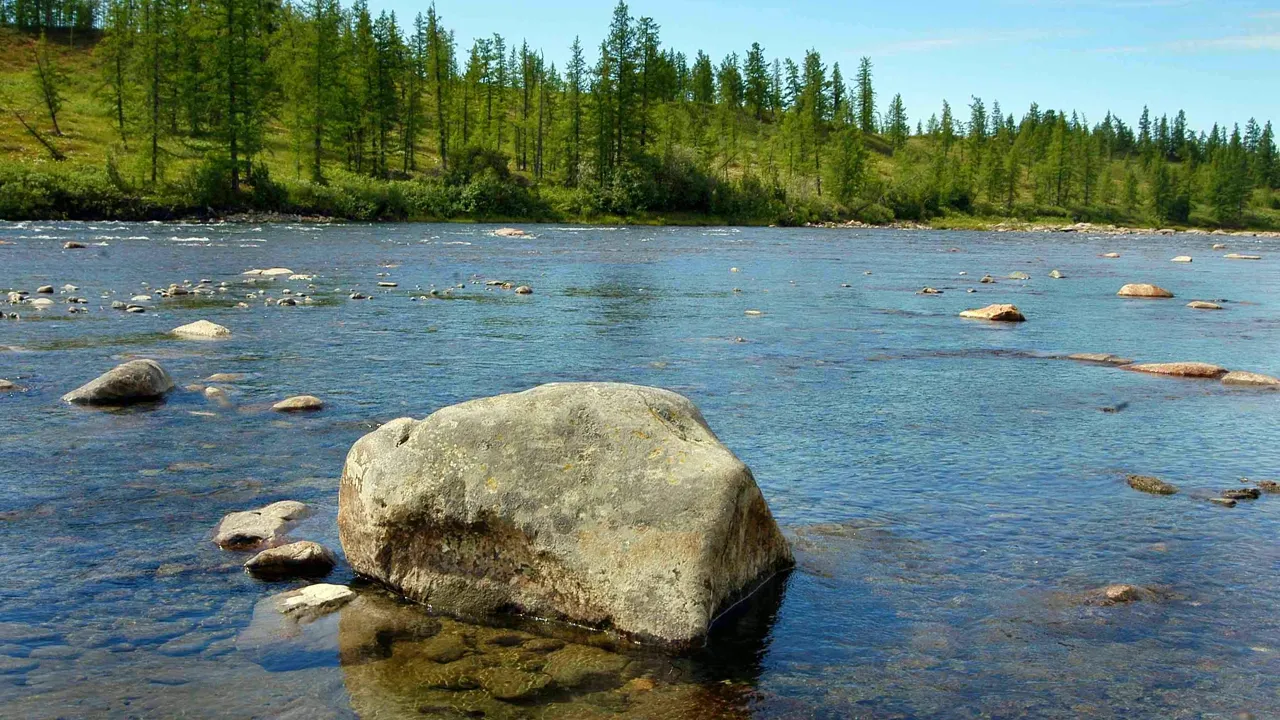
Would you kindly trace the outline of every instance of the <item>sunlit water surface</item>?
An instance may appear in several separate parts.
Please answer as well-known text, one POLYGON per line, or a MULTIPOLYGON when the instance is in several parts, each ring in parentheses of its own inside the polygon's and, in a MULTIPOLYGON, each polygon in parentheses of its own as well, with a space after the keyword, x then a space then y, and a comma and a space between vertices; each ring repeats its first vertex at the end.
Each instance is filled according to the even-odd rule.
MULTIPOLYGON (((1280 375, 1280 254, 1274 244, 1230 237, 1231 250, 1263 254, 1261 262, 1226 261, 1206 237, 1125 237, 843 230, 534 227, 535 238, 494 238, 486 226, 2 223, 0 289, 75 284, 91 311, 72 318, 63 304, 0 322, 0 375, 24 389, 0 394, 0 714, 9 717, 301 717, 1220 718, 1280 716, 1280 495, 1223 509, 1205 500, 1225 488, 1280 474, 1280 394, 1138 374, 1053 358, 1074 351, 1110 352, 1149 361, 1194 360, 1280 375), (350 444, 380 423, 473 398, 564 380, 614 380, 666 387, 693 398, 721 439, 749 465, 797 551, 798 566, 775 596, 727 623, 703 653, 672 659, 551 628, 492 629, 428 617, 366 589, 360 604, 281 637, 261 601, 296 584, 260 583, 240 571, 245 556, 216 549, 210 531, 225 513, 288 498, 309 502, 317 513, 290 534, 336 548, 337 477, 350 444), (224 406, 181 388, 160 406, 115 414, 64 406, 60 394, 133 357, 158 358, 182 387, 214 373, 244 373, 224 406), (448 677, 427 646, 433 639, 463 642, 467 663, 552 673, 531 642, 539 635, 567 638, 571 650, 607 647, 594 673, 509 701, 448 677), (110 302, 174 282, 230 282, 216 298, 154 301, 144 316, 109 310, 110 302), (1081 603, 1082 595, 1114 581, 1158 589, 1159 599, 1109 608, 1081 603), (171 328, 203 317, 233 329, 229 341, 192 343, 163 335, 171 328), (1030 318, 1018 326, 959 320, 959 310, 1012 301, 1030 318), (313 306, 233 308, 250 291, 280 297, 284 286, 316 297, 313 306), (269 403, 298 392, 323 396, 327 409, 303 418, 270 413, 269 403), (1155 474, 1183 489, 1173 498, 1142 495, 1124 484, 1129 472, 1155 474), (1175 291, 1177 300, 1124 300, 1114 293, 1125 282, 1153 282, 1175 291), (283 266, 316 280, 242 285, 244 269, 283 266), (419 631, 388 633, 365 627, 379 612, 419 631), (491 278, 532 285, 533 296, 485 287, 491 278), (1189 299, 1229 299, 1220 313, 1186 309, 1189 299), (447 299, 409 297, 460 284, 447 299)), ((343 564, 330 581, 353 580, 343 564)))

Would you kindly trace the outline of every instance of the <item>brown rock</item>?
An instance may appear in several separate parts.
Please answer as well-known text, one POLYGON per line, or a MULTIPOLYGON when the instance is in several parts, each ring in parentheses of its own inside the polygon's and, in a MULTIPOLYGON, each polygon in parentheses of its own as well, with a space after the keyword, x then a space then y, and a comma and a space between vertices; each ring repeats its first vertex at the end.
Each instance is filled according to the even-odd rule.
POLYGON ((1105 587, 1103 590, 1103 594, 1106 600, 1112 603, 1126 603, 1135 601, 1140 599, 1140 592, 1138 588, 1134 586, 1126 584, 1118 584, 1105 587))
POLYGON ((323 408, 323 401, 316 397, 311 395, 301 395, 287 398, 273 405, 272 410, 280 412, 295 412, 316 411, 323 408))
POLYGON ((1173 293, 1157 286, 1149 284, 1127 284, 1121 288, 1117 295, 1124 297, 1153 298, 1171 298, 1175 297, 1173 293))
POLYGON ((1231 371, 1222 377, 1222 383, 1230 385, 1252 386, 1263 387, 1276 387, 1280 386, 1280 379, 1273 377, 1251 372, 1241 371, 1231 371))
POLYGON ((1151 476, 1129 475, 1126 480, 1128 485, 1132 488, 1146 493, 1164 495, 1172 495, 1178 493, 1178 487, 1151 476))
POLYGON ((960 312, 960 317, 965 318, 1004 322, 1022 322, 1026 319, 1016 306, 1009 304, 995 304, 982 308, 960 312))
POLYGON ((1133 363, 1132 359, 1126 358, 1112 354, 1100 353, 1077 353, 1067 356, 1067 359, 1077 361, 1103 364, 1118 365, 1127 365, 1133 363))
POLYGON ((1260 498, 1262 492, 1257 488, 1235 488, 1225 490, 1221 493, 1221 497, 1233 500, 1255 500, 1260 498))
POLYGON ((1217 379, 1228 373, 1227 369, 1215 365, 1199 362, 1173 362, 1171 363, 1156 363, 1125 366, 1125 369, 1152 374, 1191 378, 1217 379))

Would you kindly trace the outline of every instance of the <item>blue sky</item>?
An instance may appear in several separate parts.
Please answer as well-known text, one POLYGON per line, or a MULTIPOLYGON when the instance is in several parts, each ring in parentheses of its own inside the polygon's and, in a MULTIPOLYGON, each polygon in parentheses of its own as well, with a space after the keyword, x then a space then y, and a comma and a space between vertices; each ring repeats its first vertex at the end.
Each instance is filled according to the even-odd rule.
MULTIPOLYGON (((1146 103, 1156 115, 1185 109, 1193 127, 1206 129, 1214 122, 1241 122, 1252 117, 1280 122, 1280 0, 887 0, 848 2, 813 0, 637 0, 629 3, 633 16, 652 16, 660 26, 663 43, 692 54, 700 48, 717 60, 733 50, 741 55, 753 40, 762 43, 767 55, 799 58, 808 47, 819 49, 827 63, 838 62, 848 78, 862 55, 872 56, 882 105, 894 92, 902 92, 911 120, 926 119, 947 99, 962 117, 972 95, 1000 102, 1004 111, 1020 116, 1030 102, 1082 112, 1094 123, 1111 109, 1132 125, 1146 103)), ((607 29, 613 5, 609 1, 554 0, 532 3, 509 0, 437 0, 437 10, 465 48, 474 37, 499 32, 510 40, 528 39, 561 66, 574 36, 579 35, 591 58, 607 29)), ((404 25, 426 5, 410 0, 370 0, 371 7, 395 10, 404 25)))

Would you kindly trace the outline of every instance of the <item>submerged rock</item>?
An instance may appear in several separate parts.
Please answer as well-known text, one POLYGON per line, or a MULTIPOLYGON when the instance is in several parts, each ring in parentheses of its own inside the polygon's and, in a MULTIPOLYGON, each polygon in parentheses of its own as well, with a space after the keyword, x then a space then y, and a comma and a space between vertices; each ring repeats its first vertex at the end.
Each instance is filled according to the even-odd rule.
POLYGON ((522 285, 515 288, 514 292, 517 294, 527 295, 533 293, 533 289, 529 286, 525 285, 522 285))
POLYGON ((86 248, 86 245, 82 243, 74 241, 69 241, 63 244, 63 249, 82 249, 86 248))
POLYGON ((1019 272, 1014 272, 1009 275, 1007 279, 1014 280, 1024 281, 1030 279, 1030 276, 1026 272, 1017 271, 1019 272))
POLYGON ((345 553, 354 570, 444 612, 480 614, 502 609, 600 627, 677 646, 704 638, 710 622, 740 596, 792 562, 792 556, 748 468, 718 441, 695 406, 686 398, 666 390, 615 383, 560 383, 443 408, 422 421, 399 418, 359 440, 349 452, 341 479, 338 524, 345 553))
POLYGON ((1229 253, 1224 256, 1225 259, 1246 260, 1261 260, 1261 256, 1236 253, 1229 253))
POLYGON ((1235 499, 1224 497, 1212 497, 1207 499, 1211 503, 1221 506, 1231 508, 1235 507, 1238 503, 1235 499))
POLYGON ((1053 279, 1063 279, 1066 277, 1060 270, 1054 269, 1049 273, 1049 277, 1053 279))
POLYGON ((341 585, 320 583, 276 595, 273 599, 277 610, 284 615, 301 620, 312 619, 337 610, 355 598, 356 594, 348 587, 341 585))
POLYGON ((960 317, 965 318, 1004 322, 1022 322, 1026 319, 1016 306, 1009 304, 994 304, 979 309, 967 310, 960 313, 960 317))
POLYGON ((321 577, 328 574, 336 564, 336 558, 330 550, 317 543, 309 541, 300 541, 262 551, 244 563, 245 569, 252 575, 263 578, 274 579, 289 577, 321 577))
POLYGON ((1138 372, 1161 375, 1191 378, 1218 379, 1229 372, 1224 368, 1211 364, 1199 362, 1173 362, 1171 363, 1155 363, 1126 366, 1126 369, 1138 372))
POLYGON ((1193 301, 1187 304, 1187 307, 1192 309, 1213 310, 1219 310, 1224 309, 1220 304, 1204 301, 1193 301))
POLYGON ((4 379, 0 379, 0 392, 10 391, 17 390, 19 387, 10 381, 4 379))
POLYGON ((204 379, 207 382, 219 382, 228 383, 242 381, 246 376, 242 373, 216 373, 204 379))
POLYGON ((301 395, 287 398, 274 404, 272 410, 280 412, 300 412, 321 410, 324 405, 323 401, 317 397, 310 395, 301 395))
POLYGON ((1141 590, 1133 585, 1123 584, 1117 584, 1105 587, 1102 591, 1102 595, 1105 600, 1110 603, 1126 603, 1136 601, 1141 598, 1141 590))
POLYGON ((1152 494, 1165 495, 1172 495, 1178 493, 1178 488, 1155 477, 1151 476, 1133 475, 1127 475, 1126 482, 1133 489, 1152 494))
POLYGON ((293 521, 301 519, 309 513, 309 509, 305 504, 295 501, 280 501, 256 510, 234 512, 224 516, 215 533, 214 543, 224 549, 249 549, 274 543, 286 527, 293 521))
POLYGON ((166 371, 155 360, 143 359, 124 363, 62 397, 63 401, 75 404, 101 406, 123 406, 160 398, 174 387, 174 383, 166 371))
POLYGON ((1099 256, 1106 259, 1116 259, 1121 257, 1120 253, 1112 252, 1108 252, 1099 256))
POLYGON ((929 286, 927 286, 920 290, 918 294, 931 295, 942 294, 942 291, 941 291, 929 286))
POLYGON ((1256 373, 1241 371, 1231 371, 1222 376, 1222 383, 1230 385, 1252 386, 1263 387, 1280 387, 1280 379, 1273 377, 1256 373))
POLYGON ((1255 500, 1260 498, 1262 492, 1257 488, 1235 488, 1225 490, 1221 493, 1221 497, 1233 500, 1255 500))
POLYGON ((1123 297, 1156 298, 1174 298, 1173 293, 1158 286, 1138 283, 1140 284, 1128 284, 1123 286, 1116 295, 1123 297))
POLYGON ((526 231, 514 228, 500 228, 494 231, 493 235, 497 237, 524 237, 530 235, 526 231))
POLYGON ((1180 263, 1193 263, 1193 257, 1182 255, 1172 258, 1171 262, 1180 263))
POLYGON ((216 339, 230 337, 231 332, 228 328, 206 320, 199 320, 170 330, 171 334, 184 338, 199 339, 216 339))
POLYGON ((1100 353, 1075 353, 1067 356, 1067 359, 1075 361, 1115 365, 1126 365, 1131 364, 1134 360, 1112 354, 1100 353))

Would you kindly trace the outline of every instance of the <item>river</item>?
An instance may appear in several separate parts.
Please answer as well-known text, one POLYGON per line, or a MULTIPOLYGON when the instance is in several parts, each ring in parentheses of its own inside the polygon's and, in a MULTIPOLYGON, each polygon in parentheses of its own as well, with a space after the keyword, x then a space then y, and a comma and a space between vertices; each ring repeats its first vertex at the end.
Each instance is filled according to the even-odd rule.
MULTIPOLYGON (((0 319, 0 377, 20 386, 0 396, 0 716, 13 717, 287 717, 1223 718, 1280 716, 1280 495, 1220 508, 1206 498, 1280 472, 1280 393, 1142 374, 1061 359, 1065 353, 1108 352, 1149 362, 1192 360, 1280 375, 1280 249, 1272 239, 918 231, 530 226, 530 238, 494 238, 491 225, 278 225, 0 222, 0 290, 55 286, 54 307, 0 306, 22 319, 0 319), (373 643, 360 618, 339 613, 285 639, 264 630, 264 599, 297 584, 257 582, 239 569, 246 556, 217 549, 209 538, 222 515, 286 498, 316 509, 291 535, 337 548, 337 479, 350 444, 381 423, 474 398, 565 380, 618 380, 670 388, 693 399, 723 442, 751 467, 775 516, 795 546, 798 565, 782 585, 721 627, 704 651, 675 659, 553 629, 468 626, 426 616, 363 588, 387 612, 431 625, 431 631, 373 643), (440 682, 438 662, 422 659, 424 636, 449 631, 496 665, 516 640, 542 634, 606 653, 593 679, 505 702, 463 683, 440 682), (161 405, 114 413, 67 406, 58 397, 120 362, 155 357, 182 387, 161 405), (143 315, 111 310, 111 301, 202 278, 226 292, 147 301, 143 315), (1144 601, 1107 607, 1082 601, 1092 590, 1119 581, 1151 589, 1144 601), (1015 324, 962 320, 958 312, 996 302, 1017 304, 1029 321, 1015 324), (234 336, 214 343, 176 339, 165 332, 200 318, 228 326, 234 336), (271 402, 303 392, 324 398, 325 410, 301 417, 270 412, 271 402), (1183 489, 1167 498, 1128 488, 1127 473, 1153 474, 1183 489), (1170 301, 1117 298, 1129 282, 1155 282, 1178 295, 1170 301), (211 373, 243 373, 220 404, 197 391, 211 373), (314 279, 245 282, 244 270, 281 266, 314 279), (293 308, 263 304, 287 287, 312 299, 293 308), (491 279, 532 286, 531 296, 484 285, 491 279), (1227 300, 1220 312, 1188 309, 1191 300, 1227 300), (68 314, 65 298, 83 296, 87 313, 68 314), (1223 259, 1227 251, 1262 254, 1260 262, 1223 259)), ((545 661, 525 653, 511 662, 543 669, 545 661)), ((329 582, 354 581, 342 563, 329 582)))

